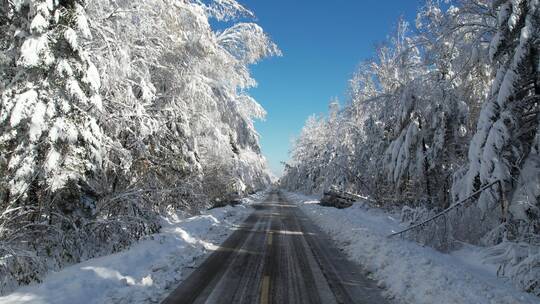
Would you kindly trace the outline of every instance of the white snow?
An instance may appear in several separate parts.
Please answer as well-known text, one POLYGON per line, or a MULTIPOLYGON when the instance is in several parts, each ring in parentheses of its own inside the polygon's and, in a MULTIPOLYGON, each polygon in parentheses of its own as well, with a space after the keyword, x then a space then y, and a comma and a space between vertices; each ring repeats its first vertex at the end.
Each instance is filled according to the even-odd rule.
POLYGON ((48 46, 49 40, 47 35, 45 34, 38 36, 32 36, 27 38, 23 43, 20 50, 20 56, 18 60, 18 64, 27 67, 33 67, 37 66, 42 63, 50 63, 52 60, 48 51, 48 46))
POLYGON ((76 142, 79 133, 76 125, 69 121, 65 121, 65 131, 64 135, 65 135, 64 139, 68 141, 67 142, 72 144, 76 142))
POLYGON ((51 148, 48 153, 46 159, 44 167, 45 172, 49 173, 53 171, 57 166, 61 157, 60 153, 53 148, 51 148))
POLYGON ((100 111, 103 109, 103 104, 101 96, 96 94, 97 95, 93 95, 90 99, 90 103, 94 106, 100 111))
POLYGON ((88 68, 86 72, 86 76, 83 79, 83 81, 89 84, 95 92, 98 92, 101 86, 100 74, 96 67, 93 63, 89 62, 88 64, 88 68))
POLYGON ((49 24, 46 19, 42 15, 38 13, 33 19, 30 25, 30 29, 32 32, 33 33, 39 33, 37 34, 43 33, 43 32, 49 25, 49 24))
POLYGON ((181 214, 175 214, 163 219, 161 232, 150 236, 134 245, 126 251, 103 257, 89 260, 66 268, 58 272, 49 274, 42 283, 20 288, 14 292, 0 298, 0 303, 7 304, 31 303, 36 304, 61 304, 84 303, 88 304, 107 303, 157 303, 176 287, 203 259, 201 258, 217 249, 222 241, 233 232, 237 224, 244 220, 253 211, 249 205, 264 198, 265 193, 260 193, 244 200, 244 204, 234 207, 229 206, 208 211, 198 216, 183 218, 181 214))
POLYGON ((65 59, 60 59, 57 64, 57 65, 56 69, 58 74, 64 77, 71 77, 73 74, 73 70, 71 67, 70 63, 65 59))
POLYGON ((317 204, 317 199, 297 194, 287 193, 288 198, 299 205, 305 213, 343 249, 351 259, 363 266, 373 279, 377 281, 379 286, 384 287, 387 295, 402 303, 433 303, 444 304, 457 303, 461 304, 472 303, 476 304, 539 303, 540 299, 529 294, 516 290, 507 279, 497 277, 495 265, 483 264, 485 253, 481 248, 467 245, 460 250, 446 255, 429 247, 424 247, 416 243, 398 238, 388 238, 388 235, 403 228, 399 220, 399 215, 390 214, 378 209, 373 209, 360 202, 347 209, 339 209, 323 207, 317 204))
POLYGON ((91 39, 92 37, 87 17, 86 17, 84 9, 80 4, 75 4, 76 16, 77 29, 82 32, 82 37, 86 39, 91 39))
POLYGON ((29 125, 29 137, 30 141, 34 142, 38 140, 41 135, 43 130, 45 126, 45 117, 47 106, 42 102, 37 102, 34 108, 34 112, 32 115, 31 121, 29 125))
POLYGON ((64 33, 64 38, 69 45, 72 49, 73 50, 77 50, 79 46, 78 42, 78 38, 76 33, 73 29, 69 28, 67 28, 64 33))
POLYGON ((69 94, 74 100, 85 103, 86 101, 86 96, 79 85, 79 83, 74 77, 70 78, 66 81, 66 89, 69 94))
POLYGON ((26 118, 29 107, 30 108, 37 102, 38 98, 38 94, 35 90, 31 89, 19 95, 16 100, 10 118, 10 124, 13 128, 18 125, 22 119, 26 118))

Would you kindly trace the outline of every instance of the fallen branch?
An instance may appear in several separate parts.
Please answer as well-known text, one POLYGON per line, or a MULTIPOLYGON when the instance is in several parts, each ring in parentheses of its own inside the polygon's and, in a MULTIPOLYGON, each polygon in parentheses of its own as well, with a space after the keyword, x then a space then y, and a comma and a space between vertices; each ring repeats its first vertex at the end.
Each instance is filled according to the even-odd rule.
POLYGON ((419 223, 409 227, 401 231, 388 235, 388 237, 392 237, 398 235, 400 235, 411 230, 421 227, 430 222, 446 214, 450 211, 460 206, 461 206, 470 199, 481 193, 483 191, 491 187, 496 184, 500 184, 501 183, 500 179, 489 184, 484 186, 466 198, 454 204, 430 218, 419 223))

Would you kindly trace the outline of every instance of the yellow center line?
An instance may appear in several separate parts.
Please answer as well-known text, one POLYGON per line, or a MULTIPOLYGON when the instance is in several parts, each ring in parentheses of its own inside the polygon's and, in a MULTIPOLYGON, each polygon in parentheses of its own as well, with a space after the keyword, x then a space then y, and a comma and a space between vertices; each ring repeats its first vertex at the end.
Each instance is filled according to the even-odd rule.
POLYGON ((269 295, 270 281, 270 277, 268 276, 264 276, 263 278, 261 291, 260 304, 268 304, 269 302, 269 295))

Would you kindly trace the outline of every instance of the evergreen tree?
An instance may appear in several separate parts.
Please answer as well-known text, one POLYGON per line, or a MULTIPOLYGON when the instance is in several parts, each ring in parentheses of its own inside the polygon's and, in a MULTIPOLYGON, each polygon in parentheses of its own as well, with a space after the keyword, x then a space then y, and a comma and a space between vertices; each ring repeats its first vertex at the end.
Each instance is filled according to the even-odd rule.
MULTIPOLYGON (((505 199, 502 195, 508 196, 513 203, 510 210, 521 219, 526 212, 534 219, 538 204, 538 196, 529 198, 529 202, 516 206, 512 198, 517 186, 516 182, 524 168, 531 175, 529 160, 533 161, 536 149, 535 144, 538 128, 539 77, 538 54, 540 46, 540 14, 538 1, 494 1, 492 8, 498 15, 497 30, 490 44, 489 55, 497 71, 490 93, 481 111, 476 133, 473 138, 469 152, 469 167, 455 187, 459 197, 466 197, 481 187, 495 181, 503 182, 482 193, 479 198, 479 205, 484 215, 496 208, 501 212, 506 213, 505 199), (503 202, 503 210, 499 209, 503 202)), ((492 225, 485 226, 492 228, 500 216, 490 214, 492 225)))
MULTIPOLYGON (((100 81, 99 74, 84 48, 81 39, 91 38, 83 6, 85 2, 77 1, 59 4, 54 1, 37 1, 10 2, 11 19, 10 28, 16 33, 8 54, 15 56, 8 66, 13 76, 10 81, 6 81, 1 100, 0 126, 1 134, 0 147, 4 157, 2 165, 3 173, 2 192, 3 204, 14 207, 28 202, 35 206, 54 199, 54 195, 71 181, 75 192, 92 172, 100 170, 102 161, 101 154, 102 131, 98 124, 102 103, 99 95, 100 81)), ((74 206, 62 206, 69 209, 74 206)))

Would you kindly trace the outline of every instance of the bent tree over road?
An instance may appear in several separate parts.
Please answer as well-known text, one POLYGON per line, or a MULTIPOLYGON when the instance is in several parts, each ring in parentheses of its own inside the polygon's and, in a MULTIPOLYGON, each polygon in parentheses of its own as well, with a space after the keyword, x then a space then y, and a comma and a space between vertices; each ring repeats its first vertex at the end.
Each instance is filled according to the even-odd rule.
POLYGON ((272 192, 264 203, 255 206, 255 212, 196 270, 175 290, 164 300, 163 304, 206 303, 388 303, 380 294, 381 291, 374 282, 366 278, 360 268, 346 259, 343 253, 334 247, 330 239, 311 222, 296 206, 288 203, 281 197, 279 192, 272 192))

